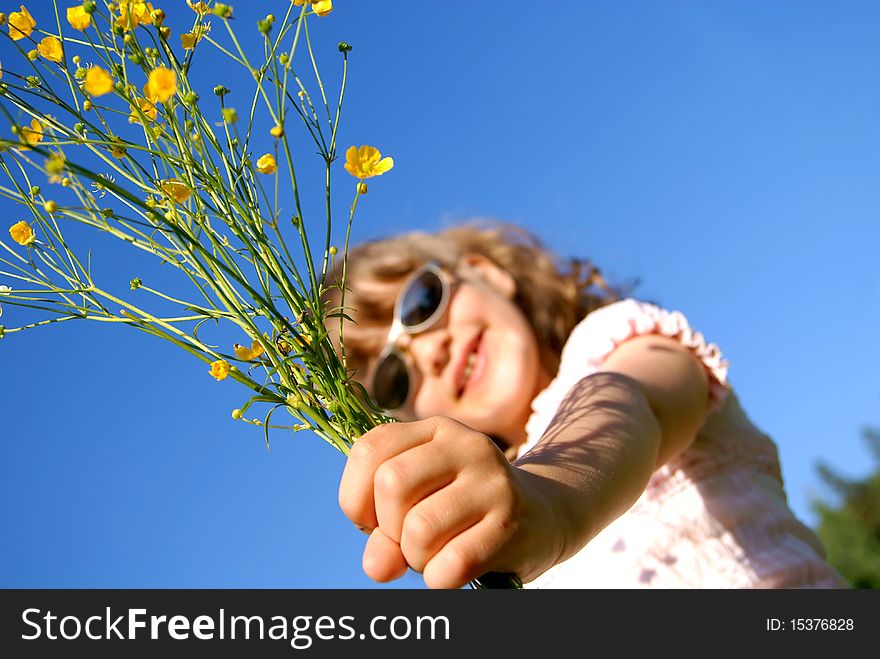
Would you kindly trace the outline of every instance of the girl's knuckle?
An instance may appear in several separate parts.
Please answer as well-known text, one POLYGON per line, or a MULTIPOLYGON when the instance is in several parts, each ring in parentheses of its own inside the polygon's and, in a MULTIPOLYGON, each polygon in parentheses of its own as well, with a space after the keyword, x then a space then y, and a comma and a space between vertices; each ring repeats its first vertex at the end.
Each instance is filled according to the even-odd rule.
POLYGON ((438 525, 436 520, 433 515, 425 511, 413 510, 405 517, 403 528, 403 534, 406 544, 419 549, 423 549, 430 546, 437 532, 438 525))
POLYGON ((406 486, 407 478, 405 469, 399 461, 389 461, 381 464, 376 470, 374 477, 374 488, 377 496, 384 497, 397 496, 403 492, 406 486))

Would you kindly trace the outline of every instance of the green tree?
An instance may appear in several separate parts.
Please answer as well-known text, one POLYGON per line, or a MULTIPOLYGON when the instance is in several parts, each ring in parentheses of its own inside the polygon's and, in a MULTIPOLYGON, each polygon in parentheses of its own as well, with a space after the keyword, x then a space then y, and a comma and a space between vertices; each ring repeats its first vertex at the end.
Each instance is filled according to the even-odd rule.
POLYGON ((813 501, 813 509, 818 515, 817 532, 826 547, 829 561, 854 588, 872 589, 880 587, 880 429, 873 427, 863 429, 862 434, 875 460, 876 469, 863 479, 850 479, 842 476, 825 463, 819 463, 816 468, 820 476, 833 492, 837 502, 813 501))

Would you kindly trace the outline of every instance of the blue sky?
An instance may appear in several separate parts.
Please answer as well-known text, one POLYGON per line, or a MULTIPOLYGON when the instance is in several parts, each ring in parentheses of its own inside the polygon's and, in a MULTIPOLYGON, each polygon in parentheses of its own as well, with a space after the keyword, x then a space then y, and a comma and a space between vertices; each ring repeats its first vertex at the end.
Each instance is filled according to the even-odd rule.
MULTIPOLYGON (((332 16, 311 23, 324 78, 333 95, 338 87, 339 40, 353 44, 340 145, 372 143, 396 160, 395 170, 373 182, 358 207, 355 241, 415 228, 435 228, 474 216, 490 216, 523 224, 563 256, 588 256, 614 281, 641 280, 635 294, 680 311, 730 360, 730 379, 750 417, 777 442, 791 506, 811 525, 810 498, 825 493, 814 467, 821 459, 849 476, 862 476, 873 467, 859 428, 880 422, 880 354, 875 345, 880 309, 876 263, 880 239, 880 9, 874 2, 473 2, 338 2, 332 16)), ((176 348, 126 328, 70 323, 5 337, 0 343, 2 409, 0 452, 0 585, 5 587, 421 587, 417 574, 386 586, 370 583, 359 567, 364 538, 340 513, 335 495, 344 457, 309 433, 274 432, 268 453, 260 430, 232 421, 229 412, 247 398, 240 386, 208 378, 203 365, 176 348)), ((90 239, 96 275, 123 292, 130 278, 152 271, 152 263, 102 236, 90 239)), ((205 88, 244 81, 223 58, 210 55, 195 70, 205 88)), ((256 46, 256 9, 281 14, 288 3, 281 1, 234 5, 239 28, 256 46)), ((321 163, 303 143, 301 174, 319 209, 321 163)), ((335 163, 336 217, 343 217, 354 181, 335 163)), ((27 4, 38 21, 50 15, 51 1, 27 4)), ((4 72, 17 66, 5 38, 0 48, 4 72)), ((163 4, 176 31, 185 4, 163 4)), ((0 216, 15 221, 19 210, 0 199, 0 216)), ((6 305, 1 323, 14 326, 18 310, 6 305)), ((162 270, 157 276, 168 288, 180 281, 162 270)))

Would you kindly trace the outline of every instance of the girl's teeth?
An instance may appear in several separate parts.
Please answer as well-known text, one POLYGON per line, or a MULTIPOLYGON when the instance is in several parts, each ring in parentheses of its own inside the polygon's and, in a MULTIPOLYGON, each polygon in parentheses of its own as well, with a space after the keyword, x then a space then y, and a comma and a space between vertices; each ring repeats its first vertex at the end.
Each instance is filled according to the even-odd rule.
POLYGON ((468 357, 462 376, 462 389, 467 382, 471 374, 474 364, 476 357, 476 353, 471 353, 468 357))

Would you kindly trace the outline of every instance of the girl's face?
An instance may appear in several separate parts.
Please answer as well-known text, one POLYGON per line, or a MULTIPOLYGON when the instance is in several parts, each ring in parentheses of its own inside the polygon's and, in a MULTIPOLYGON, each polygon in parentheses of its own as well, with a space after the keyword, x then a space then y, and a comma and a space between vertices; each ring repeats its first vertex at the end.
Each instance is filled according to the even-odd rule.
POLYGON ((484 257, 477 255, 469 255, 462 258, 456 271, 445 313, 430 327, 419 333, 401 335, 395 343, 409 363, 411 393, 406 406, 394 413, 401 421, 439 415, 451 417, 481 432, 501 439, 507 448, 514 448, 525 440, 525 425, 531 412, 531 400, 552 378, 541 365, 540 352, 535 335, 522 311, 514 302, 515 283, 509 274, 484 257))

